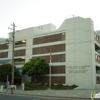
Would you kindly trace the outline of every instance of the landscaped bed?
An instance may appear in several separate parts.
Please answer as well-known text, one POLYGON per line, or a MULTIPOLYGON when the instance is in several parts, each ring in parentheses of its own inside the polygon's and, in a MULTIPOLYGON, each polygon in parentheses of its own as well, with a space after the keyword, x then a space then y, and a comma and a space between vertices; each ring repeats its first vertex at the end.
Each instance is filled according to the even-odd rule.
MULTIPOLYGON (((43 83, 35 84, 36 83, 25 82, 25 90, 47 90, 49 88, 49 84, 47 83, 48 84, 43 83)), ((79 86, 73 85, 70 86, 68 85, 56 84, 56 85, 52 83, 51 85, 51 89, 56 90, 66 90, 75 89, 77 87, 79 86)))

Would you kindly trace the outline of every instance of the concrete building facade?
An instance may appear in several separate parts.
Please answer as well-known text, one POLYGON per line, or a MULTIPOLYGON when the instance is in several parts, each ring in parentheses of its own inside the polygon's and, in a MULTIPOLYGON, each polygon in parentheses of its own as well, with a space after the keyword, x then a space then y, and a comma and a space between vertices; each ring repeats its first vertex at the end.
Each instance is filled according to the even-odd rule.
MULTIPOLYGON (((96 31, 94 30, 93 21, 89 18, 74 17, 74 18, 65 19, 65 20, 57 30, 56 26, 52 24, 48 24, 35 27, 33 27, 17 31, 16 30, 15 37, 15 47, 14 49, 15 53, 14 58, 15 66, 20 70, 24 63, 28 61, 32 58, 43 57, 49 64, 50 60, 50 48, 52 53, 51 79, 52 83, 56 83, 55 84, 59 83, 67 85, 77 85, 79 90, 80 89, 91 89, 100 88, 100 39, 100 31, 96 31)), ((12 59, 12 45, 7 45, 6 39, 0 39, 0 62, 2 65, 4 61, 5 62, 7 63, 9 59, 12 59)), ((48 83, 49 81, 49 71, 45 76, 38 78, 37 82, 42 82, 48 83)), ((12 33, 9 33, 9 39, 12 39, 12 33)), ((32 82, 34 82, 34 80, 32 77, 32 82)), ((24 80, 26 80, 26 76, 25 78, 24 76, 24 80)), ((27 78, 28 79, 30 80, 30 78, 27 78)))

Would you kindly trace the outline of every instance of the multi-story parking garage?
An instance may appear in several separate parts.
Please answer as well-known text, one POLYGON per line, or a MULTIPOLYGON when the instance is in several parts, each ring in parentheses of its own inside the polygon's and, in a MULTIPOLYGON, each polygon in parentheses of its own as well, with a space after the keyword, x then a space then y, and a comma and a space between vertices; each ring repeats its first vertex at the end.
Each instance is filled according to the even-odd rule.
MULTIPOLYGON (((94 30, 93 21, 89 18, 85 19, 80 17, 73 17, 75 18, 70 18, 65 20, 58 29, 52 24, 48 24, 35 27, 33 27, 21 30, 15 32, 15 45, 14 52, 15 52, 14 59, 14 63, 17 68, 21 71, 21 68, 25 62, 32 58, 42 57, 43 58, 49 63, 50 59, 50 50, 51 48, 52 55, 51 78, 51 82, 57 84, 55 83, 60 83, 68 85, 75 85, 73 84, 80 86, 77 88, 82 89, 89 89, 100 88, 100 39, 100 31, 96 31, 94 30)), ((12 45, 7 45, 6 39, 0 39, 0 64, 8 63, 9 62, 10 64, 12 57, 12 45)), ((49 81, 49 72, 48 74, 42 77, 38 78, 38 82, 43 82, 48 83, 49 81)), ((30 79, 24 77, 23 80, 30 79)), ((11 38, 11 32, 8 37, 11 38)))

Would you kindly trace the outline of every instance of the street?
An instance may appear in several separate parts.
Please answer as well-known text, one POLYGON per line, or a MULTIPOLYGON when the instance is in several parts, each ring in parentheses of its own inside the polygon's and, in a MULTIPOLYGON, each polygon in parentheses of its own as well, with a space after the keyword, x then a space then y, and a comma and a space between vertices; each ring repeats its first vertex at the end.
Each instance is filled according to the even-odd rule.
POLYGON ((8 95, 0 94, 0 100, 55 100, 57 99, 53 99, 43 98, 37 98, 25 96, 20 96, 12 95, 8 95))
POLYGON ((49 97, 45 98, 41 97, 38 98, 37 96, 37 98, 26 95, 25 97, 25 95, 21 96, 12 94, 0 94, 0 100, 91 100, 89 99, 81 99, 69 98, 70 99, 66 98, 65 99, 63 98, 64 99, 58 98, 60 99, 57 98, 52 99, 54 98, 47 98, 49 97))

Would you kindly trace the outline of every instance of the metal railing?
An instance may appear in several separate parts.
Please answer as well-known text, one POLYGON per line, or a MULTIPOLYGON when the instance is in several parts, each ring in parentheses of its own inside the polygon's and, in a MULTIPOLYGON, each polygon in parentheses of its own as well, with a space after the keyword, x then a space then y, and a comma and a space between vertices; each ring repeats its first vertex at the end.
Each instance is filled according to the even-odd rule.
POLYGON ((26 46, 26 44, 22 44, 16 45, 15 43, 15 48, 20 47, 26 46))
POLYGON ((15 65, 20 65, 25 64, 25 62, 14 62, 15 65))

